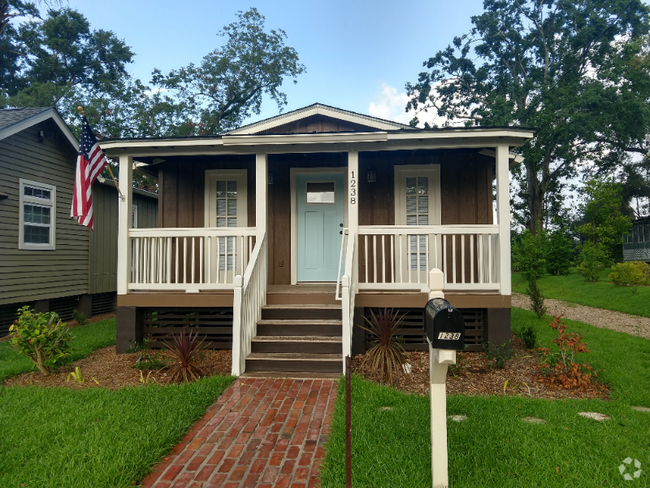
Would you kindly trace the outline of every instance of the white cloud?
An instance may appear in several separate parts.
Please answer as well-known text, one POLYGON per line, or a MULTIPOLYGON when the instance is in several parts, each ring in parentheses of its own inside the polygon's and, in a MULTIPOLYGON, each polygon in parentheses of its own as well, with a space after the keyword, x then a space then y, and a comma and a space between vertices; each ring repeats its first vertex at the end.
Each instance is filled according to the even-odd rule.
POLYGON ((398 93, 397 89, 386 84, 383 84, 381 93, 375 102, 370 103, 368 111, 369 115, 384 119, 408 124, 413 117, 412 113, 406 113, 405 108, 409 99, 406 92, 398 93))

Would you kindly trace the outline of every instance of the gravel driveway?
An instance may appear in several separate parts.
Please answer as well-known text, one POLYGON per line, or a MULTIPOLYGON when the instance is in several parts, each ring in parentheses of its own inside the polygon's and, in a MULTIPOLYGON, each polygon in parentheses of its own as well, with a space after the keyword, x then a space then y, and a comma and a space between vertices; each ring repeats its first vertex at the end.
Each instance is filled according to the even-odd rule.
MULTIPOLYGON (((555 316, 562 314, 568 319, 584 322, 600 328, 605 328, 645 338, 650 340, 650 318, 627 314, 619 312, 585 306, 553 299, 545 299, 545 304, 548 314, 555 316)), ((529 310, 531 311, 530 300, 527 295, 516 293, 512 293, 512 306, 529 310)))

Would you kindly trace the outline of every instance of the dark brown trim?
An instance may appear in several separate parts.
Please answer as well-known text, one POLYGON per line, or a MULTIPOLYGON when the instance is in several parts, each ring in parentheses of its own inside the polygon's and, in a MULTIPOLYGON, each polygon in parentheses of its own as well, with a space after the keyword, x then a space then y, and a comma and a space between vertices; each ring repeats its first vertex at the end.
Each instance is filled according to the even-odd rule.
POLYGON ((174 307, 233 307, 233 291, 224 291, 222 292, 178 293, 130 293, 126 295, 118 295, 117 301, 118 307, 163 307, 167 308, 174 307))
MULTIPOLYGON (((364 307, 390 307, 413 308, 424 307, 428 300, 428 294, 421 292, 401 292, 360 291, 356 298, 355 306, 364 307)), ((465 293, 450 292, 445 294, 445 299, 451 303, 455 308, 500 308, 509 309, 511 305, 511 297, 497 294, 465 293)))

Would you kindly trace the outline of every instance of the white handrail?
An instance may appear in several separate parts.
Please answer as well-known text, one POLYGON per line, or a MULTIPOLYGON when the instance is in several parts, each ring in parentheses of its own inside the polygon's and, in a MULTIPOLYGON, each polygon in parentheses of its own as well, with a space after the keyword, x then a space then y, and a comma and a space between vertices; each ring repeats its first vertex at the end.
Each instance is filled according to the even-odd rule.
POLYGON ((251 342, 256 333, 257 323, 261 317, 261 310, 266 303, 268 258, 266 233, 265 233, 255 246, 244 275, 237 275, 234 280, 233 313, 232 375, 238 376, 245 372, 245 360, 251 351, 251 342))
POLYGON ((345 360, 346 356, 351 355, 352 349, 352 341, 354 314, 356 294, 356 290, 355 253, 356 249, 355 242, 355 236, 353 233, 348 235, 347 242, 345 260, 345 272, 341 280, 342 319, 342 346, 343 372, 345 373, 346 364, 345 360))
POLYGON ((338 267, 337 278, 335 293, 335 299, 340 301, 342 298, 340 294, 341 292, 341 282, 343 275, 342 275, 344 259, 344 253, 346 250, 346 246, 348 233, 348 229, 344 228, 342 231, 342 235, 341 242, 338 267))

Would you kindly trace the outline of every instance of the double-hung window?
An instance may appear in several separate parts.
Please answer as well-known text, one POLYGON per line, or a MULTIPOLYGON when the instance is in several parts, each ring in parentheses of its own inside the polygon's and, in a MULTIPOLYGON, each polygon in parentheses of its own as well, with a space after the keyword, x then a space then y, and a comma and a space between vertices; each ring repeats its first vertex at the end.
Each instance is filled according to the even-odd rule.
POLYGON ((55 250, 56 199, 56 187, 54 186, 20 178, 19 183, 20 198, 19 249, 55 250))

